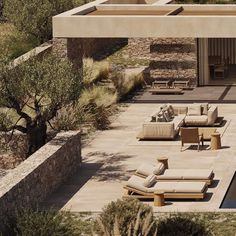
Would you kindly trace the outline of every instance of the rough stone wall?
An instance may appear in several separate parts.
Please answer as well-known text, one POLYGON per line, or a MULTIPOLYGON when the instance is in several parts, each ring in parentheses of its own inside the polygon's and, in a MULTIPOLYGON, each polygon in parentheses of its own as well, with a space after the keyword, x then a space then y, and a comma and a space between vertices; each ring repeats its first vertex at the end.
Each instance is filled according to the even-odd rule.
MULTIPOLYGON (((0 182, 0 222, 3 222, 7 215, 14 214, 14 209, 21 207, 27 208, 41 202, 50 194, 55 190, 69 177, 78 170, 81 165, 81 148, 80 133, 73 131, 69 132, 61 133, 40 149, 7 175, 2 178, 0 182)), ((0 223, 0 229, 4 226, 0 223)))
POLYGON ((128 42, 127 50, 129 57, 140 58, 150 59, 151 57, 150 49, 150 45, 151 45, 154 39, 152 38, 130 38, 129 37, 128 42))
POLYGON ((190 79, 192 85, 197 85, 197 50, 196 46, 195 39, 191 38, 133 38, 129 40, 128 49, 129 57, 144 58, 150 60, 149 66, 144 72, 144 76, 148 84, 152 82, 152 81, 157 79, 162 80, 176 79, 181 80, 190 79))
POLYGON ((77 67, 81 67, 83 57, 90 57, 96 60, 100 60, 103 59, 117 50, 127 44, 127 39, 123 39, 103 38, 89 38, 91 39, 85 38, 64 39, 62 38, 54 38, 53 43, 53 47, 55 51, 59 52, 61 56, 65 57, 66 55, 77 67))
POLYGON ((3 0, 0 0, 0 21, 2 19, 3 11, 3 0))

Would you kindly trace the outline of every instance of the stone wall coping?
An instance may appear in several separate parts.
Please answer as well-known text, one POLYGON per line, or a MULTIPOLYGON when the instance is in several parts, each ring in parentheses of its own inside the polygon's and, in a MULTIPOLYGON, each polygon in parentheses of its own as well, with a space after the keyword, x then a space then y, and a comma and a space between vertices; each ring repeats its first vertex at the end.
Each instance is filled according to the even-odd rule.
POLYGON ((1 179, 0 184, 0 198, 6 194, 8 192, 14 187, 22 181, 24 181, 25 177, 29 175, 30 174, 42 164, 46 161, 48 157, 53 156, 56 152, 62 148, 64 144, 74 137, 78 135, 80 135, 80 131, 69 131, 67 132, 62 132, 57 134, 56 137, 46 144, 20 164, 19 166, 14 169, 8 174, 1 179))
POLYGON ((52 42, 50 41, 47 42, 42 44, 36 47, 24 54, 13 60, 12 63, 13 67, 20 65, 23 62, 25 62, 31 58, 35 56, 37 56, 47 52, 51 50, 52 48, 52 42))

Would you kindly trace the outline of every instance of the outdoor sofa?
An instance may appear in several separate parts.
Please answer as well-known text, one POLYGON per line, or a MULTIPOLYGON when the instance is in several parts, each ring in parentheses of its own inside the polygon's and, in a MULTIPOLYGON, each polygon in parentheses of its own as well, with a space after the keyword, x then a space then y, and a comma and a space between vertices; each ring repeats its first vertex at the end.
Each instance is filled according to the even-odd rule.
POLYGON ((143 164, 135 171, 135 175, 144 178, 151 175, 155 175, 157 180, 159 181, 172 182, 180 181, 187 182, 204 182, 208 184, 206 185, 211 185, 213 181, 214 177, 214 173, 213 170, 209 169, 168 169, 166 167, 163 163, 158 161, 156 165, 152 164, 146 164, 148 163, 143 164))
POLYGON ((129 179, 124 186, 124 188, 126 191, 123 197, 124 198, 150 199, 153 199, 155 192, 160 191, 164 192, 164 198, 167 199, 204 199, 205 195, 208 188, 206 182, 197 182, 191 181, 193 182, 175 181, 172 182, 168 181, 160 181, 156 179, 155 175, 147 176, 149 177, 144 178, 134 175, 129 179))
POLYGON ((218 107, 213 105, 210 106, 208 103, 201 103, 203 104, 195 103, 197 104, 181 105, 171 104, 167 104, 162 106, 159 111, 156 111, 143 123, 141 131, 137 137, 139 139, 170 139, 168 140, 174 139, 179 132, 180 128, 184 126, 200 127, 205 126, 213 126, 216 121, 218 117, 218 107))

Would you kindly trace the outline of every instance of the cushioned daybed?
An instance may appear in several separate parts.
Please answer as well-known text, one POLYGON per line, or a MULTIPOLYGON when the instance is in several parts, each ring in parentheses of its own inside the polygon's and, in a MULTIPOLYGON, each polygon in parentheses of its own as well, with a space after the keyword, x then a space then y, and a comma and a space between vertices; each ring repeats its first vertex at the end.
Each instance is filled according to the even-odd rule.
POLYGON ((143 178, 138 176, 133 175, 126 183, 124 187, 126 191, 124 198, 150 199, 154 198, 154 193, 157 191, 164 191, 164 199, 204 199, 208 186, 205 182, 188 182, 178 181, 172 182, 166 181, 152 180, 150 179, 154 179, 153 176, 148 176, 147 178, 143 178))
POLYGON ((145 178, 146 177, 154 174, 159 181, 171 181, 171 182, 180 180, 182 181, 199 182, 204 182, 208 184, 209 186, 212 182, 214 177, 214 174, 212 170, 208 169, 165 169, 165 167, 163 163, 158 162, 156 165, 148 164, 144 164, 142 165, 136 170, 135 175, 145 178))

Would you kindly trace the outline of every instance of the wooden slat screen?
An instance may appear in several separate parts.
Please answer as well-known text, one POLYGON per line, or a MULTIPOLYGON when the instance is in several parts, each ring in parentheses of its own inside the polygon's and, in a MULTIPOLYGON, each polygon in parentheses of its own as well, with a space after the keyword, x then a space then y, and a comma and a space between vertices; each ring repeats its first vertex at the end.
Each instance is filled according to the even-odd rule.
POLYGON ((208 45, 209 43, 208 52, 209 56, 220 56, 222 61, 222 62, 228 59, 229 60, 229 64, 236 64, 236 38, 212 38, 208 39, 208 45))

